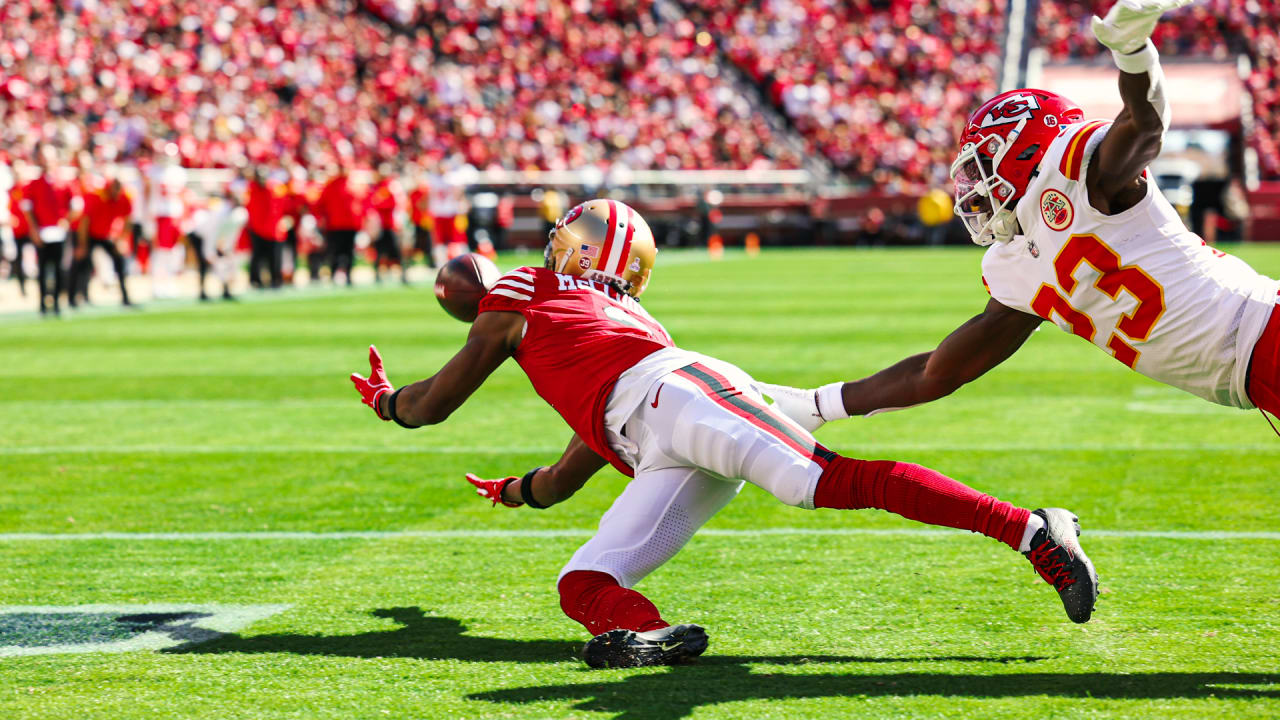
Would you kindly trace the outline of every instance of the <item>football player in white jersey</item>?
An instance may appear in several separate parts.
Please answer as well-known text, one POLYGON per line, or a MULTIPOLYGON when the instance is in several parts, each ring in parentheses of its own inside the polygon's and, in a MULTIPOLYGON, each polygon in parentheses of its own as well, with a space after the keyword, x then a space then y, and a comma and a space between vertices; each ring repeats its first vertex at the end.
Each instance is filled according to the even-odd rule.
POLYGON ((1093 18, 1094 36, 1111 50, 1120 72, 1119 89, 1125 106, 1114 121, 1084 121, 1083 111, 1065 97, 1038 89, 1008 91, 986 102, 969 118, 951 174, 955 184, 956 208, 976 244, 989 247, 982 261, 983 281, 992 297, 984 310, 945 338, 935 351, 914 355, 865 379, 808 390, 762 385, 786 413, 811 431, 829 420, 908 407, 944 397, 1004 361, 1046 320, 1085 339, 1137 372, 1222 405, 1280 413, 1280 314, 1275 310, 1280 283, 1258 273, 1240 260, 1213 249, 1185 227, 1176 211, 1156 188, 1146 166, 1158 155, 1170 117, 1158 55, 1149 37, 1161 12, 1186 4, 1186 0, 1120 0, 1103 19, 1093 18))

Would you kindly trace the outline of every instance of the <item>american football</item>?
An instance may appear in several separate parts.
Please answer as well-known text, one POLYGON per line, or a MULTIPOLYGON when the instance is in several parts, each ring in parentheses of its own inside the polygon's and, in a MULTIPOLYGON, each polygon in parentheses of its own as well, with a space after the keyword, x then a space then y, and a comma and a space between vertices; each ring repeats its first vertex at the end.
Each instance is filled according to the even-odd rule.
POLYGON ((0 0, 0 679, 0 719, 351 720, 529 720, 1280 719, 1280 0, 0 0))
POLYGON ((476 318, 478 305, 480 300, 500 277, 501 273, 492 260, 478 253, 468 253, 452 259, 438 271, 434 284, 434 292, 442 308, 453 317, 464 322, 473 322, 476 318))

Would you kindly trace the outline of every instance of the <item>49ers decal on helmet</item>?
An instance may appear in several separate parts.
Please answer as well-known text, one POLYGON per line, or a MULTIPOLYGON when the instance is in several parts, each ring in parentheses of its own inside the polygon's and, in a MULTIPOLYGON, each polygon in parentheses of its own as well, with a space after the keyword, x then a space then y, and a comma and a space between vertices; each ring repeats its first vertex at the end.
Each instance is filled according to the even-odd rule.
POLYGON ((1071 224, 1074 218, 1074 209, 1070 201, 1063 193, 1054 189, 1047 189, 1042 194, 1040 198, 1041 213, 1048 227, 1053 230, 1060 231, 1067 229, 1071 224))
POLYGON ((984 128, 999 125, 1015 123, 1020 120, 1034 118, 1034 111, 1039 110, 1040 106, 1038 99, 1033 94, 1013 94, 992 106, 981 120, 980 127, 984 128))
POLYGON ((556 222, 556 227, 558 228, 563 227, 572 222, 582 215, 584 204, 580 204, 572 209, 556 222))

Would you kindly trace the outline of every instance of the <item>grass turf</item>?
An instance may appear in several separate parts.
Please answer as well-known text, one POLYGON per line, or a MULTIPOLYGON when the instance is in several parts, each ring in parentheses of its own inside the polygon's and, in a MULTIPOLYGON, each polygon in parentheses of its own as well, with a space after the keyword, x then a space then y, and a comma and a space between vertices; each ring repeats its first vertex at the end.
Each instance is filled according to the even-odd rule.
MULTIPOLYGON (((585 535, 396 537, 361 539, 0 540, 0 605, 193 603, 292 604, 292 609, 217 640, 169 652, 0 657, 0 718, 22 718, 869 717, 1274 717, 1280 714, 1279 540, 1088 536, 1088 530, 1267 531, 1275 528, 1280 443, 1257 414, 1220 408, 1143 379, 1082 341, 1047 326, 1005 365, 944 401, 902 413, 832 424, 818 433, 825 444, 851 455, 919 461, 1023 506, 1064 505, 1080 513, 1104 589, 1094 621, 1076 627, 1020 557, 992 541, 963 535, 769 535, 750 532, 777 528, 890 530, 919 527, 883 512, 805 513, 749 487, 707 527, 741 533, 702 535, 640 586, 672 621, 701 623, 713 637, 707 657, 692 667, 589 671, 573 656, 585 632, 559 612, 555 574, 585 535)), ((489 508, 460 478, 465 471, 508 475, 554 459, 569 433, 511 362, 445 425, 410 433, 378 422, 359 403, 345 375, 365 368, 365 346, 376 341, 396 383, 431 374, 460 345, 467 328, 441 313, 426 288, 400 288, 209 306, 155 306, 146 311, 52 322, 0 321, 0 533, 590 529, 624 482, 607 470, 565 505, 543 512, 489 508)), ((934 344, 985 303, 974 249, 774 252, 711 263, 696 255, 664 254, 645 303, 683 345, 736 363, 761 379, 804 386, 862 375, 934 344)), ((1237 252, 1264 272, 1280 276, 1280 248, 1242 247, 1237 252)))

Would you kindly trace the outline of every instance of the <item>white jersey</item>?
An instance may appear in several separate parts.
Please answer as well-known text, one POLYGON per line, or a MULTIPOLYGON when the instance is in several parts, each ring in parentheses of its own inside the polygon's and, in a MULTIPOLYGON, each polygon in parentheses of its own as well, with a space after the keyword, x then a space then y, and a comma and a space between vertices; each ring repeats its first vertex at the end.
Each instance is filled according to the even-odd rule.
POLYGON ((180 166, 172 164, 153 166, 150 175, 150 194, 148 198, 148 205, 153 217, 180 219, 184 213, 184 205, 182 199, 182 193, 186 183, 186 170, 180 166))
POLYGON ((1280 283, 1257 273, 1243 261, 1209 247, 1187 227, 1147 174, 1147 195, 1133 207, 1114 215, 1104 215, 1090 206, 1085 180, 1089 161, 1111 124, 1096 120, 1064 127, 1049 147, 1015 212, 1025 235, 990 247, 983 258, 983 280, 994 299, 1006 306, 1050 320, 1064 330, 1081 336, 1143 375, 1222 405, 1253 408, 1245 390, 1251 353, 1276 304, 1280 283))

